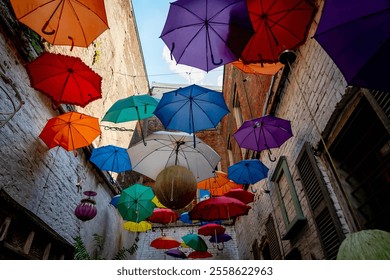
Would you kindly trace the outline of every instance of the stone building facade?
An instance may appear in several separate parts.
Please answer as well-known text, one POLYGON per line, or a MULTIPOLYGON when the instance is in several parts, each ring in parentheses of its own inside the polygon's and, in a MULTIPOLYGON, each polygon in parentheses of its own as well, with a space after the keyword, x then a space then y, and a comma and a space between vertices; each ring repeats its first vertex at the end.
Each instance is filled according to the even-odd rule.
MULTIPOLYGON (((25 68, 26 63, 33 60, 44 51, 61 53, 79 57, 103 78, 102 92, 103 98, 92 103, 83 108, 62 105, 61 111, 74 110, 101 118, 106 110, 117 100, 140 92, 147 93, 149 89, 131 1, 126 0, 106 2, 106 11, 110 29, 106 31, 86 49, 76 47, 71 51, 66 47, 50 46, 43 42, 26 27, 16 21, 9 0, 0 1, 0 51, 1 55, 0 70, 0 110, 1 114, 0 125, 0 183, 0 259, 73 259, 74 238, 80 235, 90 255, 96 254, 94 234, 101 236, 105 241, 101 257, 108 259, 113 258, 120 248, 129 248, 135 243, 135 235, 122 229, 123 221, 117 210, 109 204, 112 197, 121 190, 120 184, 114 182, 109 174, 98 169, 88 161, 92 148, 109 144, 127 147, 130 141, 135 123, 131 123, 124 132, 102 127, 102 135, 89 147, 79 149, 77 157, 61 148, 49 149, 38 136, 48 120, 61 113, 53 109, 49 99, 32 88, 25 68), (95 198, 98 214, 93 220, 82 222, 76 218, 74 211, 87 190, 98 192, 95 198)), ((116 126, 112 124, 104 124, 108 126, 116 126)))

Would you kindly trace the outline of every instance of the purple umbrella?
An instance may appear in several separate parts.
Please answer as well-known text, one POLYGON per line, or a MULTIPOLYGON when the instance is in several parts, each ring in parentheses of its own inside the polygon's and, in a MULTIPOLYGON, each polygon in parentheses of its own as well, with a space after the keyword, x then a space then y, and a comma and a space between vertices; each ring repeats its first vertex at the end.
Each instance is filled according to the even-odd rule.
POLYGON ((245 148, 256 151, 270 150, 272 148, 277 148, 281 146, 286 140, 293 136, 290 121, 278 118, 270 115, 267 115, 262 117, 250 120, 244 122, 238 130, 234 133, 234 137, 241 148, 245 148))
POLYGON ((165 43, 170 50, 177 63, 188 65, 207 71, 231 62, 237 60, 254 32, 249 16, 245 0, 179 0, 171 3, 166 22, 160 37, 165 43))
POLYGON ((365 0, 326 0, 325 4, 318 28, 314 37, 333 60, 343 74, 348 84, 368 88, 381 90, 390 92, 390 58, 389 52, 390 46, 390 0, 384 0, 369 1, 365 0))
POLYGON ((222 243, 226 242, 233 239, 232 238, 230 235, 224 233, 219 235, 213 236, 208 240, 212 243, 222 243))
POLYGON ((178 258, 184 259, 188 257, 185 254, 185 253, 178 249, 171 249, 165 252, 165 254, 166 254, 173 257, 178 258))

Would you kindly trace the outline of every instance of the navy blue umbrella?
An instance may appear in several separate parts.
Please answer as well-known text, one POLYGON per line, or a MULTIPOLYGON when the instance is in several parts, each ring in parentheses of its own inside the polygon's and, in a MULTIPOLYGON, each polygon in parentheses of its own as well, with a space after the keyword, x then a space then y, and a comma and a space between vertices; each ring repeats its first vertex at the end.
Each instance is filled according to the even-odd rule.
POLYGON ((212 243, 222 243, 226 242, 233 239, 232 238, 229 234, 222 233, 224 234, 216 235, 213 236, 208 240, 212 243))
POLYGON ((267 177, 267 175, 269 170, 260 160, 256 159, 252 159, 248 160, 243 160, 233 165, 228 168, 228 178, 239 184, 253 184, 267 177))
POLYGON ((90 158, 90 161, 95 164, 98 168, 102 170, 115 172, 120 173, 132 169, 129 156, 126 149, 111 145, 103 146, 92 150, 92 154, 90 158))

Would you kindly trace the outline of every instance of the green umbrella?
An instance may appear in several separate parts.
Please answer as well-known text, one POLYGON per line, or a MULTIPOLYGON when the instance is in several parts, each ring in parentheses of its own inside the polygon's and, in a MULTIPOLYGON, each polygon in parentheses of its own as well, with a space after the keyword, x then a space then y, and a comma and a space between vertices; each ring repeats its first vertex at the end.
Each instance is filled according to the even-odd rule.
MULTIPOLYGON (((137 95, 132 96, 116 101, 106 113, 102 120, 115 123, 119 123, 131 121, 138 121, 147 118, 152 117, 155 109, 158 103, 158 100, 147 94, 137 95)), ((142 126, 140 124, 141 130, 142 138, 144 138, 142 130, 142 126)))
POLYGON ((151 201, 155 196, 151 188, 140 184, 135 184, 123 190, 120 196, 117 204, 117 208, 123 219, 129 221, 138 222, 142 221, 151 216, 156 205, 151 201))
POLYGON ((182 237, 184 243, 196 251, 200 251, 203 252, 207 251, 208 248, 205 242, 199 235, 195 234, 188 234, 182 237))

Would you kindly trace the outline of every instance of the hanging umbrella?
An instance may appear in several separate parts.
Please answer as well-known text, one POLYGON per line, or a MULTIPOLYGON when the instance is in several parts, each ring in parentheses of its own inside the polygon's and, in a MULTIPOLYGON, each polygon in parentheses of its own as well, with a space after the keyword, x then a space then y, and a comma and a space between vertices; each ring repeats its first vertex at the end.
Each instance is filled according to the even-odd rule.
MULTIPOLYGON (((147 94, 141 95, 135 95, 116 101, 110 108, 103 117, 102 121, 106 121, 116 123, 121 123, 131 121, 139 121, 153 116, 153 113, 158 103, 156 99, 151 96, 147 94)), ((142 126, 140 125, 142 139, 144 139, 144 135, 142 131, 142 126)))
POLYGON ((171 249, 167 251, 164 253, 175 258, 185 259, 187 258, 186 254, 182 251, 178 249, 171 249))
POLYGON ((151 216, 156 205, 150 201, 154 198, 154 194, 151 188, 140 184, 135 184, 123 190, 117 204, 117 208, 124 220, 136 222, 142 221, 151 216))
POLYGON ((210 223, 199 227, 198 232, 198 234, 205 235, 203 236, 208 236, 219 235, 224 233, 226 229, 221 225, 213 223, 210 223))
POLYGON ((199 235, 195 234, 188 234, 182 237, 182 238, 186 245, 197 251, 203 251, 201 252, 207 251, 208 248, 204 240, 199 235))
POLYGON ((39 136, 46 144, 50 149, 57 146, 60 146, 69 151, 84 147, 90 145, 95 138, 101 134, 98 119, 87 115, 75 112, 69 112, 51 119, 47 123, 39 136))
POLYGON ((143 221, 137 223, 137 222, 128 221, 123 224, 123 228, 126 230, 133 232, 145 232, 151 229, 152 227, 152 226, 149 222, 143 221))
POLYGON ((195 67, 207 71, 236 60, 240 55, 246 44, 253 34, 253 29, 249 18, 245 0, 179 0, 171 3, 166 22, 160 37, 170 50, 177 63, 195 67))
POLYGON ((186 133, 182 133, 161 131, 155 132, 144 139, 148 146, 144 146, 141 142, 128 149, 129 154, 133 170, 138 172, 154 180, 156 180, 158 174, 167 167, 177 165, 182 166, 190 170, 193 174, 198 182, 213 176, 215 168, 220 160, 220 156, 211 148, 199 139, 195 137, 196 145, 194 149, 194 143, 193 136, 186 133))
POLYGON ((234 198, 231 198, 223 196, 213 197, 209 199, 199 202, 189 213, 190 219, 196 219, 204 221, 225 220, 231 219, 235 217, 243 215, 247 215, 249 210, 251 207, 234 198))
POLYGON ((245 64, 241 59, 234 62, 232 62, 233 66, 234 66, 242 71, 242 72, 250 74, 265 75, 275 75, 283 66, 283 64, 279 62, 273 63, 253 63, 245 64))
POLYGON ((195 251, 191 252, 188 256, 188 258, 197 259, 204 258, 208 258, 213 256, 212 254, 206 251, 195 251))
POLYGON ((169 236, 163 236, 155 239, 150 243, 150 246, 155 248, 158 249, 168 249, 175 248, 180 246, 180 242, 173 238, 169 236))
POLYGON ((119 195, 115 195, 114 198, 113 196, 110 202, 110 204, 114 206, 115 208, 119 200, 120 196, 120 194, 117 194, 119 195))
POLYGON ((213 236, 208 240, 212 243, 224 243, 233 239, 232 238, 230 235, 224 233, 219 235, 213 236))
POLYGON ((259 160, 255 159, 248 160, 243 160, 233 165, 228 168, 228 177, 235 182, 242 184, 253 184, 267 177, 269 169, 259 160))
POLYGON ((390 65, 390 57, 388 53, 390 46, 390 2, 387 0, 367 1, 363 0, 344 0, 342 1, 332 0, 325 1, 321 18, 316 32, 314 37, 335 63, 343 74, 348 84, 356 86, 390 92, 390 72, 389 67, 383 65, 390 65))
POLYGON ((166 129, 177 130, 193 134, 198 131, 216 127, 222 118, 229 112, 222 93, 217 91, 195 85, 189 86, 165 93, 158 104, 154 113, 160 120, 166 129))
POLYGON ((233 135, 237 142, 240 147, 256 151, 269 150, 269 157, 271 154, 270 149, 279 147, 290 138, 293 136, 290 121, 275 117, 270 115, 268 115, 250 120, 244 122, 237 131, 233 135))
POLYGON ((158 200, 157 196, 156 195, 152 200, 152 201, 156 206, 158 208, 168 208, 166 207, 158 200))
POLYGON ((174 211, 170 209, 166 208, 155 208, 153 211, 152 215, 148 218, 148 221, 155 223, 166 224, 174 222, 179 218, 179 215, 174 211))
POLYGON ((200 189, 208 190, 209 191, 211 195, 215 196, 222 195, 226 192, 232 189, 238 188, 242 188, 242 185, 236 183, 232 181, 228 178, 227 173, 226 173, 219 171, 215 171, 215 173, 213 177, 206 179, 202 181, 197 184, 197 188, 200 189))
POLYGON ((223 195, 227 197, 232 197, 237 199, 241 201, 246 204, 250 203, 254 201, 254 194, 246 190, 240 189, 233 189, 223 195))
POLYGON ((295 49, 301 45, 306 41, 309 29, 317 10, 314 1, 308 0, 246 0, 250 17, 255 31, 255 33, 246 46, 242 53, 241 58, 245 63, 255 63, 259 62, 266 63, 273 63, 279 61, 279 54, 288 49, 295 49))
POLYGON ((89 160, 96 165, 99 169, 109 171, 120 173, 131 169, 131 165, 129 157, 126 149, 111 145, 103 146, 92 150, 91 156, 89 160))
POLYGON ((87 47, 102 33, 108 28, 107 18, 104 4, 104 0, 91 0, 75 1, 53 0, 37 0, 33 1, 17 0, 10 0, 17 19, 32 29, 44 38, 45 40, 54 45, 62 45, 87 47))
POLYGON ((186 224, 192 224, 197 222, 198 221, 194 221, 190 219, 188 212, 184 212, 180 215, 179 220, 186 224))
POLYGON ((102 93, 101 86, 102 78, 84 63, 80 58, 58 54, 45 52, 26 66, 32 87, 48 96, 56 107, 60 104, 72 104, 84 107, 90 102, 102 97, 102 93))

